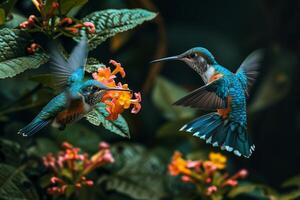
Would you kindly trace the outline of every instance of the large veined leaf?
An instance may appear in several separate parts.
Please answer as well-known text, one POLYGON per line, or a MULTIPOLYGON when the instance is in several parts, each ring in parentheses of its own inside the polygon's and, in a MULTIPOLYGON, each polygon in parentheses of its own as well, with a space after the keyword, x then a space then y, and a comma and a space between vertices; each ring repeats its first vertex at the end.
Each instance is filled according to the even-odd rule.
POLYGON ((9 165, 4 164, 0 164, 0 196, 2 200, 33 200, 38 199, 38 196, 32 184, 28 178, 22 172, 20 168, 15 168, 9 165))
POLYGON ((162 112, 165 117, 171 120, 176 120, 181 119, 192 118, 195 114, 195 110, 188 108, 180 107, 171 105, 173 104, 173 103, 184 96, 188 93, 185 89, 181 87, 176 85, 168 80, 162 77, 158 77, 155 84, 152 96, 152 98, 155 104, 162 112))
POLYGON ((14 30, 5 28, 0 30, 0 46, 1 50, 0 55, 0 79, 6 78, 8 77, 12 77, 28 69, 33 69, 37 68, 48 61, 48 56, 44 53, 36 53, 33 55, 26 55, 26 48, 30 41, 30 36, 26 32, 19 30, 14 30))
POLYGON ((108 130, 114 133, 123 137, 130 137, 130 134, 128 125, 125 119, 120 115, 119 116, 116 120, 112 121, 106 119, 106 117, 110 114, 106 111, 105 107, 107 106, 103 103, 99 103, 97 107, 89 113, 86 115, 86 119, 91 123, 94 125, 99 126, 101 125, 108 130))
POLYGON ((118 33, 126 31, 131 29, 141 24, 146 21, 152 20, 157 14, 143 9, 122 9, 118 10, 114 9, 109 9, 92 13, 82 19, 82 21, 87 22, 91 22, 95 24, 96 30, 96 34, 89 34, 89 39, 90 49, 94 49, 100 44, 109 38, 117 34, 118 33))
POLYGON ((149 199, 153 200, 160 199, 164 196, 165 193, 163 184, 164 180, 165 167, 155 154, 147 150, 143 147, 138 145, 133 144, 129 145, 128 144, 120 143, 112 146, 112 152, 116 161, 114 164, 115 168, 115 172, 110 175, 105 176, 100 179, 99 182, 104 182, 107 190, 113 190, 127 195, 134 199, 149 199))

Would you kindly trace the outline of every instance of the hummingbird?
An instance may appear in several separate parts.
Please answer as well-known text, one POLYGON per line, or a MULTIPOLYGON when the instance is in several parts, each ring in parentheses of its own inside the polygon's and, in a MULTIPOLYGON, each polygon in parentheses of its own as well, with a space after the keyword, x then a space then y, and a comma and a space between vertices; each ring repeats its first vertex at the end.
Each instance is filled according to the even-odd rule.
POLYGON ((68 60, 57 50, 55 46, 52 46, 51 59, 53 75, 57 86, 63 88, 63 91, 51 100, 29 124, 17 132, 24 136, 31 136, 39 131, 47 125, 52 123, 52 126, 63 130, 66 126, 68 124, 76 122, 82 118, 94 108, 99 103, 106 91, 116 90, 117 91, 131 91, 127 89, 115 88, 110 88, 95 80, 84 80, 84 67, 86 63, 88 52, 88 45, 85 37, 77 45, 72 52, 68 60))
POLYGON ((175 60, 183 61, 190 67, 200 75, 205 85, 191 92, 173 104, 173 105, 202 109, 200 110, 212 111, 184 125, 179 131, 184 131, 190 133, 215 147, 219 147, 223 150, 231 152, 238 156, 242 156, 249 158, 256 148, 247 132, 247 124, 246 101, 251 87, 254 83, 258 75, 258 71, 262 61, 263 55, 262 50, 257 50, 251 53, 242 63, 236 72, 232 72, 218 63, 210 51, 202 47, 195 47, 179 55, 160 59, 152 61, 151 63, 164 61, 175 60))

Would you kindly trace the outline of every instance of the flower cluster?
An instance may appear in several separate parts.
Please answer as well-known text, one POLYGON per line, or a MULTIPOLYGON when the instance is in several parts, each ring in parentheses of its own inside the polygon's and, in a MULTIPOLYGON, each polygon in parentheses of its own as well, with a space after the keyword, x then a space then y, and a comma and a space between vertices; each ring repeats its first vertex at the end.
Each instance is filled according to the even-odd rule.
POLYGON ((55 155, 51 153, 44 157, 43 156, 43 160, 44 166, 52 171, 54 175, 50 180, 51 185, 48 189, 49 194, 57 194, 61 195, 67 193, 72 193, 75 189, 79 189, 84 186, 93 186, 94 182, 86 177, 87 175, 95 169, 104 165, 115 162, 111 153, 109 144, 102 142, 99 145, 99 151, 95 154, 93 156, 89 157, 87 153, 81 153, 81 150, 66 142, 62 144, 63 151, 61 151, 55 155))
POLYGON ((84 28, 90 33, 92 34, 96 32, 95 25, 90 22, 82 22, 76 19, 64 16, 60 9, 60 4, 54 0, 49 6, 47 1, 39 0, 32 0, 32 1, 40 13, 42 17, 37 17, 34 15, 30 15, 28 19, 20 24, 18 28, 30 30, 34 32, 36 31, 40 31, 52 36, 56 37, 63 34, 67 36, 71 36, 78 35, 80 30, 84 28))
MULTIPOLYGON (((125 109, 129 109, 132 104, 133 106, 131 112, 135 114, 139 112, 141 108, 141 95, 140 93, 136 93, 132 94, 131 92, 123 91, 110 91, 106 92, 101 101, 105 103, 106 105, 106 109, 110 115, 106 118, 109 120, 113 120, 117 119, 119 114, 123 112, 125 109), (135 98, 134 100, 133 98, 133 94, 135 98)), ((117 84, 115 80, 117 78, 116 74, 120 74, 123 79, 126 75, 124 69, 121 65, 121 64, 111 59, 110 64, 111 64, 115 66, 115 68, 112 72, 109 67, 103 67, 99 68, 97 72, 93 73, 92 75, 94 79, 109 87, 116 88, 129 89, 127 84, 123 84, 119 82, 117 84)))
POLYGON ((180 152, 176 151, 173 156, 171 162, 168 167, 169 172, 172 176, 176 176, 181 175, 181 179, 183 182, 192 183, 196 185, 200 194, 207 197, 217 196, 221 196, 225 194, 229 189, 238 185, 238 180, 246 177, 248 173, 247 170, 243 169, 237 172, 235 175, 231 176, 226 172, 224 170, 226 166, 227 158, 219 153, 209 153, 209 160, 185 160, 180 152))

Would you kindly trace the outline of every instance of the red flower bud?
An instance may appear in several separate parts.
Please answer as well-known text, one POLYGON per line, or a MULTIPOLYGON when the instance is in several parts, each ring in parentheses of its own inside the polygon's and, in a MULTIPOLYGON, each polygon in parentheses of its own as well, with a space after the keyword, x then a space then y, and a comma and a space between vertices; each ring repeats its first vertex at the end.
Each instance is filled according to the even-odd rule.
POLYGON ((52 5, 53 10, 54 9, 58 9, 60 5, 59 4, 58 2, 53 2, 52 5))

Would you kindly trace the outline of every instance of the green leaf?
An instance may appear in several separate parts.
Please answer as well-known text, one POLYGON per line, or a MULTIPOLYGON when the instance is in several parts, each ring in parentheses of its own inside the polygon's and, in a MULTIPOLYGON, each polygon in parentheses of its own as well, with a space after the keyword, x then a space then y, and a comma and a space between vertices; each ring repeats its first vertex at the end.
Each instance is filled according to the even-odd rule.
POLYGON ((161 111, 162 113, 167 119, 174 120, 182 119, 191 118, 195 116, 195 110, 189 108, 177 107, 172 105, 174 102, 183 97, 189 93, 184 89, 176 85, 168 80, 162 77, 158 77, 155 84, 152 96, 154 103, 161 111))
POLYGON ((246 195, 258 198, 259 199, 269 199, 267 198, 271 195, 275 197, 279 195, 278 194, 275 190, 268 186, 266 185, 260 184, 244 183, 246 184, 241 184, 234 188, 232 188, 228 194, 229 199, 230 198, 234 198, 240 195, 246 195))
POLYGON ((0 25, 3 25, 5 22, 6 17, 5 16, 5 10, 1 8, 0 9, 0 25))
POLYGON ((97 107, 89 113, 86 115, 86 119, 92 124, 98 126, 103 125, 103 127, 112 132, 123 137, 127 137, 130 138, 130 134, 128 125, 125 119, 120 115, 119 116, 116 120, 112 121, 106 119, 106 118, 109 114, 106 110, 106 105, 103 103, 99 103, 97 107))
POLYGON ((296 176, 295 176, 285 181, 282 185, 282 187, 291 187, 296 186, 294 187, 300 188, 300 175, 296 176))
POLYGON ((0 158, 0 162, 16 166, 20 164, 22 160, 25 156, 24 151, 18 143, 8 140, 2 139, 0 141, 0 154, 1 154, 0 158))
POLYGON ((60 8, 59 6, 60 12, 60 14, 65 15, 69 13, 72 9, 85 4, 89 1, 87 0, 59 0, 61 1, 53 0, 46 0, 45 4, 45 8, 44 9, 46 13, 50 11, 53 2, 59 2, 60 4, 60 8))
POLYGON ((294 200, 299 199, 300 195, 300 190, 296 190, 291 192, 290 192, 286 194, 280 195, 280 198, 278 199, 283 200, 294 200))
POLYGON ((4 24, 7 16, 9 15, 14 6, 17 1, 18 0, 4 0, 6 1, 2 1, 0 5, 1 21, 3 20, 3 23, 0 23, 0 25, 4 24), (3 19, 2 17, 3 15, 3 19))
POLYGON ((105 65, 99 62, 97 59, 92 57, 93 58, 88 58, 87 63, 85 67, 85 71, 89 73, 97 72, 98 69, 101 68, 105 67, 105 65))
POLYGON ((0 164, 0 195, 2 200, 9 200, 13 199, 18 200, 34 200, 38 199, 38 196, 33 186, 33 185, 27 177, 22 172, 21 168, 15 168, 9 165, 4 164, 0 164))
POLYGON ((58 142, 60 144, 66 141, 72 144, 77 147, 80 147, 82 150, 92 152, 96 152, 98 149, 98 145, 101 140, 99 134, 86 127, 82 125, 77 123, 66 127, 65 131, 61 131, 57 129, 52 129, 52 135, 58 142))
POLYGON ((47 138, 37 138, 35 142, 37 144, 28 148, 27 151, 28 155, 33 155, 41 157, 46 155, 51 152, 51 153, 55 153, 59 151, 59 147, 58 146, 54 141, 47 138))
POLYGON ((93 22, 96 28, 96 33, 88 35, 89 39, 90 49, 93 49, 109 38, 117 34, 118 33, 126 31, 134 28, 138 25, 142 24, 143 22, 151 20, 156 17, 155 13, 142 9, 122 9, 118 10, 114 9, 105 10, 92 13, 82 19, 82 21, 87 22, 93 22))
POLYGON ((30 37, 26 32, 18 30, 13 30, 6 28, 0 30, 0 48, 2 49, 0 53, 0 79, 6 78, 8 77, 12 77, 28 69, 33 69, 37 68, 48 61, 48 56, 44 53, 36 53, 33 55, 26 55, 26 48, 29 43, 30 37))
POLYGON ((133 144, 129 145, 124 143, 120 143, 112 146, 112 152, 116 161, 115 166, 116 164, 117 168, 113 174, 102 177, 101 181, 105 181, 106 189, 116 191, 127 195, 134 199, 152 199, 150 200, 161 199, 165 195, 164 186, 164 178, 165 168, 158 157, 154 154, 147 150, 143 147, 138 145, 133 144))

